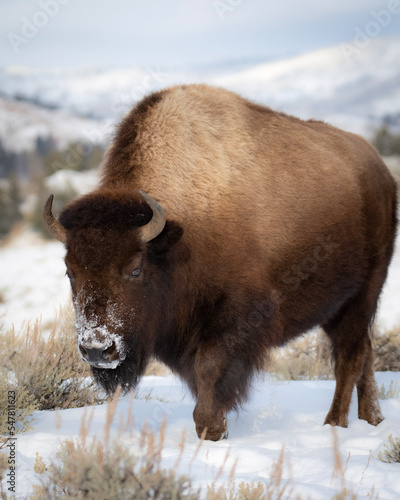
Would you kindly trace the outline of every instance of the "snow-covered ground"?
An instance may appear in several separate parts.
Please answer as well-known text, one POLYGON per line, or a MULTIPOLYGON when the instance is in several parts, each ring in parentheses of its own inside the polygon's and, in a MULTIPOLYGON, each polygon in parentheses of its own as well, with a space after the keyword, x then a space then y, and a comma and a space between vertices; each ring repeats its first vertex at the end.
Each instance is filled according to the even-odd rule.
MULTIPOLYGON (((70 298, 70 286, 65 274, 64 258, 65 254, 64 246, 56 241, 45 241, 32 231, 25 227, 6 244, 0 251, 0 324, 7 330, 14 326, 18 332, 24 323, 40 319, 45 327, 55 318, 60 306, 66 306, 70 298)), ((97 185, 99 179, 98 170, 79 172, 67 170, 61 170, 46 179, 46 187, 49 193, 62 193, 70 191, 80 194, 87 193, 97 185)))
POLYGON ((8 245, 0 250, 0 294, 1 298, 0 309, 0 322, 6 330, 14 326, 16 331, 20 331, 24 322, 31 321, 41 318, 44 325, 54 319, 58 309, 67 302, 70 292, 69 282, 65 275, 65 267, 63 261, 65 251, 63 245, 57 242, 45 242, 29 233, 16 238, 8 245))
MULTIPOLYGON (((281 448, 285 447, 284 464, 284 479, 291 479, 292 499, 298 494, 311 499, 330 499, 342 486, 342 481, 332 476, 334 465, 333 436, 331 428, 322 425, 333 395, 334 381, 312 381, 278 382, 267 376, 256 381, 251 399, 240 412, 229 415, 229 439, 216 443, 205 442, 195 457, 198 442, 192 419, 194 403, 186 387, 175 377, 144 377, 133 404, 134 422, 133 435, 124 437, 134 450, 138 445, 138 435, 144 422, 157 432, 165 415, 168 419, 162 466, 173 468, 181 451, 182 431, 186 431, 186 443, 178 471, 191 475, 195 485, 205 487, 215 479, 222 464, 227 460, 219 481, 227 481, 236 460, 235 477, 237 481, 269 481, 272 465, 278 458, 281 448)), ((52 319, 60 306, 69 301, 69 286, 63 263, 64 248, 58 241, 45 243, 29 233, 23 233, 0 251, 0 290, 3 302, 0 306, 0 314, 6 327, 14 323, 18 330, 22 321, 35 318, 41 315, 44 323, 52 319)), ((380 499, 397 500, 400 495, 400 480, 398 464, 386 464, 376 458, 389 434, 399 437, 400 421, 400 399, 393 399, 381 401, 385 419, 377 428, 357 419, 356 397, 351 408, 349 429, 336 429, 343 465, 349 457, 344 477, 346 488, 366 499, 373 488, 380 499)), ((26 496, 40 479, 32 469, 37 451, 47 464, 54 456, 61 440, 78 435, 84 408, 60 411, 58 416, 53 412, 36 412, 33 430, 18 436, 18 471, 17 482, 20 499, 26 496)), ((398 245, 382 298, 378 321, 384 329, 400 324, 400 248, 398 245)), ((105 406, 97 406, 94 411, 90 434, 102 435, 106 410, 105 406)), ((116 434, 120 415, 127 415, 130 397, 120 399, 112 429, 116 434)), ((388 387, 391 380, 400 381, 400 373, 377 373, 378 384, 388 387)))
POLYGON ((376 322, 377 326, 383 331, 392 329, 400 325, 400 236, 398 236, 397 243, 389 270, 389 274, 382 292, 376 322))
MULTIPOLYGON (((284 461, 283 482, 290 478, 291 498, 301 495, 303 499, 328 500, 342 487, 342 479, 333 477, 334 459, 332 427, 321 425, 330 405, 334 387, 334 381, 311 381, 277 382, 268 378, 258 381, 255 385, 252 398, 239 414, 233 413, 228 417, 229 439, 218 442, 204 442, 196 455, 199 441, 195 432, 192 417, 194 403, 188 391, 179 380, 171 376, 161 377, 150 376, 143 379, 133 404, 134 425, 131 434, 123 437, 125 443, 134 451, 139 452, 140 432, 144 423, 157 433, 166 415, 167 421, 162 467, 174 468, 182 451, 182 433, 185 432, 184 451, 178 467, 179 473, 191 475, 195 486, 202 486, 203 490, 216 479, 224 463, 223 471, 217 484, 226 484, 235 463, 235 480, 268 482, 271 475, 271 467, 278 459, 280 451, 284 447, 284 461)), ((400 493, 399 464, 387 464, 378 460, 378 454, 389 434, 398 437, 400 425, 400 399, 381 400, 385 420, 376 428, 358 419, 355 400, 351 407, 349 428, 336 428, 343 468, 348 458, 344 485, 348 490, 359 494, 359 499, 370 499, 371 492, 379 493, 380 500, 398 500, 400 493)), ((17 483, 21 497, 31 491, 31 485, 39 482, 39 476, 32 470, 37 451, 47 463, 53 457, 60 442, 69 437, 78 436, 84 408, 60 411, 58 416, 52 411, 37 412, 34 430, 18 436, 18 469, 17 483)), ((89 436, 102 436, 106 417, 106 406, 95 406, 89 436)), ((131 400, 127 395, 118 402, 111 435, 116 435, 121 416, 126 421, 131 400)), ((378 383, 387 386, 392 379, 400 382, 400 373, 377 373, 378 383)))

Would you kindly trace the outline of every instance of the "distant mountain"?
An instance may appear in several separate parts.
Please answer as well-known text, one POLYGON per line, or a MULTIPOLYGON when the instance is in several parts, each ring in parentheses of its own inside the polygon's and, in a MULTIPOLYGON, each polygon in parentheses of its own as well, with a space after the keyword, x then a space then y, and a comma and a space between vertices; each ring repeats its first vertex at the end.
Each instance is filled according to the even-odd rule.
POLYGON ((27 101, 36 105, 50 110, 59 109, 78 116, 94 120, 115 119, 124 114, 139 100, 151 91, 182 79, 179 72, 166 72, 155 67, 146 70, 136 68, 128 69, 92 68, 72 70, 68 69, 59 69, 46 71, 23 68, 7 68, 0 71, 0 92, 3 96, 21 101, 27 101))
POLYGON ((31 151, 45 147, 44 142, 51 141, 51 148, 63 149, 70 143, 85 140, 89 142, 91 137, 100 139, 92 142, 101 143, 101 133, 96 134, 98 127, 98 121, 73 116, 64 111, 47 109, 27 101, 22 101, 11 98, 0 97, 0 142, 3 149, 10 152, 19 153, 26 151, 31 151))
POLYGON ((348 44, 314 52, 293 58, 259 65, 249 69, 218 78, 217 83, 274 108, 305 118, 312 117, 325 120, 346 129, 361 133, 368 136, 371 130, 385 123, 390 126, 400 128, 400 37, 391 37, 372 40, 363 48, 348 44))
POLYGON ((179 83, 202 82, 226 87, 256 101, 301 117, 322 119, 341 127, 368 136, 383 123, 400 129, 400 36, 366 41, 363 48, 349 44, 318 51, 287 59, 262 63, 255 61, 228 61, 218 66, 167 70, 155 67, 143 68, 106 68, 37 70, 26 68, 3 68, 0 72, 0 141, 5 149, 17 151, 34 148, 36 139, 50 136, 61 144, 77 140, 87 140, 106 143, 112 130, 112 124, 128 111, 132 105, 152 90, 179 83))

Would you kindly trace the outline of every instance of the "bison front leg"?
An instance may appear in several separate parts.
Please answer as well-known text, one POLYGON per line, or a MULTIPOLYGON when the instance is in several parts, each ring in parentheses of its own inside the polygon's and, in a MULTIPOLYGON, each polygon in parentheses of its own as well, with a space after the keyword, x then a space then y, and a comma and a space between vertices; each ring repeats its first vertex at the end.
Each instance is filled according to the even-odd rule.
POLYGON ((216 441, 227 437, 227 422, 226 415, 230 408, 222 401, 219 400, 217 387, 221 382, 225 370, 226 358, 222 350, 215 345, 210 344, 205 346, 200 347, 195 358, 195 372, 197 391, 197 403, 193 412, 193 416, 198 436, 210 440, 216 441))

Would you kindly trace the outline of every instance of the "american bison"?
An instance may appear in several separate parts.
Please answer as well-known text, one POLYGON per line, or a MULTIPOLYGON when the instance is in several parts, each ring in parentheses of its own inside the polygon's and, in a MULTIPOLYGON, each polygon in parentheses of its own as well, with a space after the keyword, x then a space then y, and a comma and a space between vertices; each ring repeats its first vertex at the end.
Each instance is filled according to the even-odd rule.
POLYGON ((319 324, 331 340, 337 387, 325 423, 347 427, 352 389, 357 386, 359 417, 376 426, 382 419, 374 376, 370 329, 393 250, 396 228, 396 186, 378 153, 363 139, 319 121, 304 121, 249 101, 229 91, 202 85, 183 85, 152 93, 135 106, 120 124, 106 156, 99 188, 67 205, 57 220, 52 214, 52 195, 44 207, 44 221, 51 234, 66 245, 66 265, 76 311, 79 353, 89 363, 96 381, 110 394, 120 385, 125 391, 135 387, 151 356, 160 360, 186 381, 197 402, 193 414, 197 434, 214 441, 227 435, 226 413, 245 401, 253 374, 264 366, 269 349, 284 344, 319 324))

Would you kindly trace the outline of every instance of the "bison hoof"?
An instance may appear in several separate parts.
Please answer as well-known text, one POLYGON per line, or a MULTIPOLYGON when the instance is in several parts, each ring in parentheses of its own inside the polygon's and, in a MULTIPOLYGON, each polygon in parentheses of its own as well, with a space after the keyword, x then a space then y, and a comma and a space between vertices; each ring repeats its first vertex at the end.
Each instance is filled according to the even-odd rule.
POLYGON ((212 412, 206 412, 197 404, 193 413, 193 417, 197 434, 200 439, 215 441, 228 438, 227 427, 227 422, 226 413, 222 411, 212 412))
POLYGON ((203 428, 196 426, 196 430, 197 434, 200 439, 215 441, 223 440, 228 438, 228 432, 227 430, 215 429, 210 429, 210 431, 207 427, 203 428))
POLYGON ((329 412, 325 419, 324 424, 325 425, 337 426, 345 428, 349 427, 348 426, 348 420, 347 416, 338 415, 334 415, 330 413, 329 412))
POLYGON ((196 425, 196 431, 200 439, 210 440, 213 441, 217 441, 228 438, 227 420, 225 416, 221 422, 210 426, 196 425))
POLYGON ((381 413, 377 413, 379 414, 367 415, 359 415, 359 418, 363 420, 365 420, 371 425, 376 426, 384 420, 384 418, 381 413))

